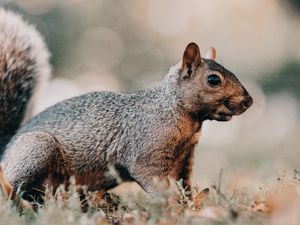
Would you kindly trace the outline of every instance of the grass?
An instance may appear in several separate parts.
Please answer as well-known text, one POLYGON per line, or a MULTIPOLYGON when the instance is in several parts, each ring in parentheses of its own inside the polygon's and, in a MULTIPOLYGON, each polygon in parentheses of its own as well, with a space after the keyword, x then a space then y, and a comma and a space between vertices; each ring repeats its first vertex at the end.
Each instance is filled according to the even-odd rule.
POLYGON ((277 177, 272 184, 262 187, 257 187, 257 192, 253 193, 242 191, 237 185, 234 192, 230 186, 235 183, 235 178, 225 178, 221 170, 216 182, 207 189, 203 190, 197 186, 193 187, 193 200, 189 200, 180 182, 174 183, 171 189, 162 191, 153 198, 149 198, 140 190, 136 191, 121 189, 122 195, 118 196, 113 193, 106 193, 101 201, 96 204, 94 200, 96 194, 92 193, 88 193, 87 204, 88 202, 87 212, 82 212, 80 200, 76 191, 78 187, 73 184, 67 191, 62 187, 57 191, 56 197, 49 194, 51 190, 46 193, 44 205, 40 206, 37 213, 28 210, 20 211, 16 205, 5 199, 1 194, 0 203, 0 224, 6 225, 13 224, 42 224, 46 225, 69 224, 95 224, 99 225, 114 224, 157 224, 161 225, 176 224, 241 224, 245 225, 250 224, 286 224, 288 225, 299 224, 300 220, 299 212, 300 208, 300 177, 298 171, 295 170, 293 174, 288 175, 285 173, 277 177))

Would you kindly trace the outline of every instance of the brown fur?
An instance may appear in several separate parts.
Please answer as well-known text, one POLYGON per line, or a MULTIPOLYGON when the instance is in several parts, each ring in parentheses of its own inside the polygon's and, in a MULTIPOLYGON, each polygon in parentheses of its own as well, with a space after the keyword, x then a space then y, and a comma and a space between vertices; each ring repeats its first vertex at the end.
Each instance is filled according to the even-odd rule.
POLYGON ((21 184, 25 191, 24 198, 30 200, 30 196, 39 197, 43 191, 44 184, 48 184, 54 187, 54 191, 61 184, 68 185, 70 176, 74 176, 77 184, 86 185, 88 191, 97 191, 101 193, 116 186, 122 181, 136 181, 149 195, 156 195, 158 186, 152 180, 157 177, 161 183, 169 185, 169 179, 183 180, 183 185, 187 190, 191 189, 191 177, 195 146, 198 142, 203 121, 210 119, 221 121, 230 120, 232 116, 241 114, 251 106, 252 98, 234 75, 213 60, 216 52, 211 48, 208 53, 210 59, 202 59, 199 48, 195 43, 190 43, 185 49, 181 63, 173 67, 161 83, 152 89, 131 93, 96 92, 73 98, 59 103, 49 108, 35 117, 17 132, 6 148, 3 161, 5 172, 15 191, 21 184), (218 77, 219 84, 210 83, 209 77, 218 77))

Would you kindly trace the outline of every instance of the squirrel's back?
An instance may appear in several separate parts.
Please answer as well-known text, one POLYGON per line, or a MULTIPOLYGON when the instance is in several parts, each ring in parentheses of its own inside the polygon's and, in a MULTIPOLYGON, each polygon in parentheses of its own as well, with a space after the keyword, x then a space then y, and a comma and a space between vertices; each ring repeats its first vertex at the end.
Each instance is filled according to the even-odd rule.
POLYGON ((0 158, 5 146, 24 120, 28 119, 31 116, 33 108, 33 98, 37 95, 42 84, 47 80, 50 75, 49 54, 45 46, 43 39, 33 26, 24 21, 21 17, 13 13, 2 8, 0 8, 0 94, 0 158))

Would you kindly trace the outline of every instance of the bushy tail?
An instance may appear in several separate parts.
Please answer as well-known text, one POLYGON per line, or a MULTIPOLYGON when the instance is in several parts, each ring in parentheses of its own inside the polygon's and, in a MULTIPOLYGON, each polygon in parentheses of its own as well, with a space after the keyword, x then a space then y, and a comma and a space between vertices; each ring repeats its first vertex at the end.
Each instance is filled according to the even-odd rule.
POLYGON ((33 110, 33 103, 34 99, 42 85, 49 77, 51 71, 49 63, 49 54, 45 46, 43 39, 33 26, 24 21, 21 17, 13 13, 2 8, 0 8, 0 159, 6 145, 24 120, 30 118, 33 110))

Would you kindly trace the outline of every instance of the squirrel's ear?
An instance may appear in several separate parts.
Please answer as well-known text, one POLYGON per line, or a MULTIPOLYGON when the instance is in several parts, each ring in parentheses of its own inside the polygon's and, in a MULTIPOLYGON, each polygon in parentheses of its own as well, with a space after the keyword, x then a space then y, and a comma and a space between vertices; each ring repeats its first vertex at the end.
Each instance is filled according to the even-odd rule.
POLYGON ((185 76, 186 77, 190 76, 193 72, 193 70, 200 66, 201 62, 201 57, 199 48, 197 44, 193 42, 192 42, 188 44, 184 52, 183 57, 182 63, 182 67, 181 69, 182 73, 186 73, 185 76), (184 72, 185 71, 187 72, 184 72))
POLYGON ((208 48, 205 54, 205 58, 207 59, 214 60, 215 62, 216 56, 216 51, 214 47, 209 47, 211 48, 208 48))

